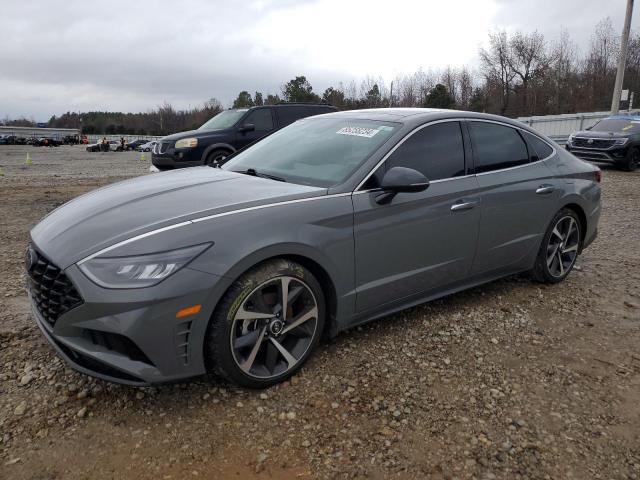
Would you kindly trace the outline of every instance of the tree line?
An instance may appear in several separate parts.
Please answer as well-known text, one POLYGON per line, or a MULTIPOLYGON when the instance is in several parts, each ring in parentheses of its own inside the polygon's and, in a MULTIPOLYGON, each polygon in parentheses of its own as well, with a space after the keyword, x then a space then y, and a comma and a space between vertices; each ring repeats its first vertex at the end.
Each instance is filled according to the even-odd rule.
MULTIPOLYGON (((338 83, 325 89, 323 93, 316 93, 306 76, 298 76, 283 84, 279 93, 240 91, 231 107, 239 108, 288 102, 327 102, 342 110, 383 107, 424 107, 447 108, 494 113, 511 117, 609 110, 618 59, 619 39, 610 18, 605 18, 596 25, 587 49, 581 52, 565 30, 558 39, 550 41, 537 31, 508 33, 501 30, 489 33, 487 45, 478 50, 478 68, 460 67, 425 71, 421 69, 411 74, 399 75, 388 84, 380 77, 369 76, 360 82, 338 83)), ((160 135, 196 128, 223 109, 219 101, 213 98, 199 107, 178 111, 167 103, 145 113, 97 112, 76 113, 68 112, 58 117, 54 116, 48 122, 51 127, 82 128, 84 133, 160 135)), ((631 32, 623 88, 640 94, 640 32, 631 32)), ((33 122, 23 118, 14 120, 5 119, 3 123, 27 126, 33 122)))

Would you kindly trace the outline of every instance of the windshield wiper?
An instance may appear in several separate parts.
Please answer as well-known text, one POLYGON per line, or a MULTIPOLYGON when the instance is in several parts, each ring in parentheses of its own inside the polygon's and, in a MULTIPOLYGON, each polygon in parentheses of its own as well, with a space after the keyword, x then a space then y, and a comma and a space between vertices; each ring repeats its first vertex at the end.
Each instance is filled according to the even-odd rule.
POLYGON ((247 170, 243 171, 235 171, 236 173, 240 173, 253 176, 270 179, 282 182, 286 182, 286 179, 283 178, 278 176, 273 175, 260 172, 253 168, 248 168, 247 170))

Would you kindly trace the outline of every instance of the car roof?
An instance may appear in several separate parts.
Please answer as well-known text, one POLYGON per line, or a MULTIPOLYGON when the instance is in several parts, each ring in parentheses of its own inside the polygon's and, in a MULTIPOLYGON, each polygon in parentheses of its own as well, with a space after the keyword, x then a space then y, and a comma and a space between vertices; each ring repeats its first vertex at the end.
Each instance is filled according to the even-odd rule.
POLYGON ((520 122, 501 116, 476 112, 457 110, 429 108, 381 108, 341 111, 310 118, 345 117, 346 118, 395 122, 399 122, 409 126, 413 126, 436 120, 458 118, 491 120, 512 125, 529 130, 531 129, 520 122))
POLYGON ((255 109, 268 107, 269 108, 282 108, 299 107, 303 107, 324 108, 332 110, 337 110, 337 108, 331 104, 321 103, 290 102, 285 103, 270 104, 251 106, 252 107, 231 108, 227 110, 246 111, 255 109))

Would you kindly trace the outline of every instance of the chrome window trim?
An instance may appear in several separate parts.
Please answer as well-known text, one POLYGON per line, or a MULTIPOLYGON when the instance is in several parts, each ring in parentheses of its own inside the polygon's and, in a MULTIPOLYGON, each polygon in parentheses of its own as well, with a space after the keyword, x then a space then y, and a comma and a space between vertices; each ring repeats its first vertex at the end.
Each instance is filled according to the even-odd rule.
MULTIPOLYGON (((557 153, 556 148, 537 134, 518 126, 507 123, 489 119, 482 119, 470 117, 462 117, 458 118, 454 118, 437 120, 418 126, 404 137, 384 156, 358 185, 354 190, 354 194, 366 193, 380 189, 376 189, 360 190, 373 173, 377 170, 400 145, 415 133, 422 129, 435 124, 449 122, 481 122, 492 123, 522 131, 534 136, 544 143, 552 149, 552 153, 542 159, 513 167, 472 174, 459 177, 453 177, 445 179, 438 179, 429 183, 433 183, 458 179, 464 178, 476 175, 485 175, 514 169, 535 164, 547 160, 557 153)), ((466 158, 465 160, 465 168, 466 166, 466 158)))
POLYGON ((151 236, 160 233, 174 229, 217 218, 266 208, 285 205, 305 202, 323 199, 351 196, 352 192, 331 194, 272 203, 243 208, 206 216, 200 217, 159 228, 127 239, 100 250, 76 262, 77 266, 81 264, 115 249, 128 244, 151 236))

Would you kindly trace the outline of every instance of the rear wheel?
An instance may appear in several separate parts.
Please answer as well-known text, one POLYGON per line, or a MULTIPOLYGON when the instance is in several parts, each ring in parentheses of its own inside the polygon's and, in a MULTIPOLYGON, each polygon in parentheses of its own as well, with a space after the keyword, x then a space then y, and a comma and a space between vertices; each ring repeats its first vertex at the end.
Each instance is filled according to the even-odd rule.
POLYGON ((205 358, 208 369, 241 386, 252 388, 264 388, 280 382, 294 374, 305 362, 317 344, 323 330, 325 314, 324 297, 322 290, 314 276, 299 264, 283 259, 277 259, 265 263, 247 272, 232 285, 219 304, 211 320, 205 340, 205 358))
POLYGON ((636 171, 640 166, 640 149, 636 147, 633 147, 628 150, 625 160, 621 164, 622 168, 627 171, 636 171))
POLYGON ((543 238, 533 271, 534 279, 544 283, 557 283, 565 279, 573 268, 581 245, 581 225, 577 214, 572 209, 564 208, 558 212, 550 224, 543 238))
POLYGON ((230 154, 228 151, 222 149, 218 149, 212 151, 208 153, 205 159, 205 165, 213 166, 214 167, 218 167, 222 166, 225 162, 226 157, 230 154))

